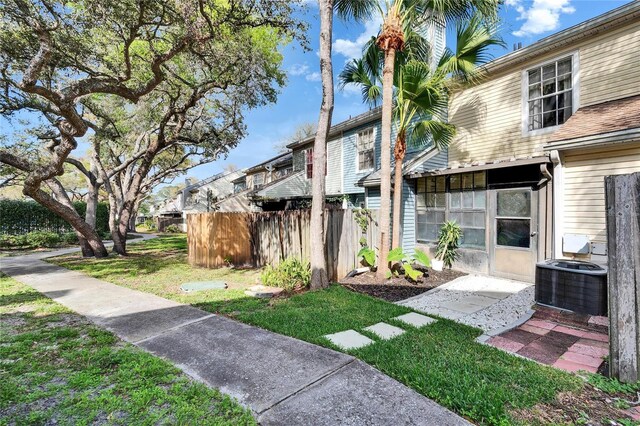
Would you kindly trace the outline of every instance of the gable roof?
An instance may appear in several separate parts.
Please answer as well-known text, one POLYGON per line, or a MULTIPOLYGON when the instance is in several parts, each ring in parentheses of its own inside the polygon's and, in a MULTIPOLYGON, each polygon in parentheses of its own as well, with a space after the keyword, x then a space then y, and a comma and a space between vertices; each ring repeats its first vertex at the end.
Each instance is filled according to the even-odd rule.
POLYGON ((588 20, 542 39, 526 47, 516 50, 489 62, 482 67, 488 73, 495 73, 510 69, 523 63, 538 58, 543 55, 577 43, 583 40, 628 24, 640 19, 640 1, 634 0, 624 5, 588 20))
POLYGON ((267 160, 263 162, 253 166, 245 170, 245 174, 250 174, 269 167, 276 167, 286 165, 293 162, 293 154, 289 151, 280 154, 267 160))

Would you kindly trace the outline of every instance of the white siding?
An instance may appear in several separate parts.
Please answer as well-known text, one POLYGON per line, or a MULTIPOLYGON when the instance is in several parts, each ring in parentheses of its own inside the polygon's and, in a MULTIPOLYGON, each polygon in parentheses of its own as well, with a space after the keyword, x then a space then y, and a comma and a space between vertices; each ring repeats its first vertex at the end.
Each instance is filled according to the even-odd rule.
POLYGON ((640 171, 640 141, 638 143, 565 153, 563 161, 564 165, 564 232, 571 234, 587 234, 592 242, 606 242, 606 222, 604 188, 604 177, 608 175, 626 174, 640 171))

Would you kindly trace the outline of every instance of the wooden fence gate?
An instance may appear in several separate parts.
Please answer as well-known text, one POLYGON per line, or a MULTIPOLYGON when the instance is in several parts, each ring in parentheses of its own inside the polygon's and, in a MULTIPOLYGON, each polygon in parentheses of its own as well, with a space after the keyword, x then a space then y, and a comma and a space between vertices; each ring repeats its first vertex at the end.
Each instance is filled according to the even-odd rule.
POLYGON ((632 383, 640 380, 640 173, 611 176, 605 177, 605 186, 607 217, 607 233, 609 262, 608 281, 609 316, 610 324, 610 368, 612 375, 623 382, 632 383))
MULTIPOLYGON (((190 265, 212 268, 224 266, 229 260, 235 265, 246 265, 260 267, 269 264, 275 265, 288 257, 295 257, 305 260, 309 260, 311 247, 310 234, 310 210, 305 210, 251 213, 235 213, 219 212, 191 214, 187 215, 188 257, 190 265)), ((325 213, 325 246, 329 279, 334 280, 340 279, 360 264, 357 254, 360 249, 360 239, 365 237, 369 245, 373 245, 378 232, 377 223, 377 211, 371 211, 371 219, 365 236, 356 222, 354 210, 339 210, 327 209, 325 213)))

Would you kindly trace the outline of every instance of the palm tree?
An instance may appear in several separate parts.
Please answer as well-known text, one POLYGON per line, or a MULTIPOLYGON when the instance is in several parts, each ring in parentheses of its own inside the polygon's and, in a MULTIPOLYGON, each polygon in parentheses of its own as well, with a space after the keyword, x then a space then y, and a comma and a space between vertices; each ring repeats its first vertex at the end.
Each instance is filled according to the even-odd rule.
MULTIPOLYGON (((398 56, 395 63, 396 71, 394 80, 395 92, 394 120, 397 133, 394 149, 395 171, 394 177, 393 232, 392 247, 400 247, 400 228, 402 193, 402 164, 407 150, 407 140, 414 144, 424 145, 432 141, 439 150, 445 148, 455 134, 455 128, 444 121, 448 99, 449 87, 455 82, 463 81, 468 82, 478 78, 478 65, 488 60, 487 50, 490 46, 504 43, 494 36, 496 29, 495 24, 487 23, 477 13, 468 21, 459 21, 457 28, 457 45, 455 53, 447 49, 439 60, 438 65, 432 72, 429 58, 422 46, 421 38, 411 30, 411 25, 405 28, 405 38, 410 41, 407 45, 407 52, 398 56), (415 42, 412 50, 410 42, 415 42)), ((377 46, 369 45, 362 59, 352 60, 340 75, 340 86, 353 83, 361 86, 364 101, 374 105, 380 98, 380 66, 372 50, 377 50, 377 46)))

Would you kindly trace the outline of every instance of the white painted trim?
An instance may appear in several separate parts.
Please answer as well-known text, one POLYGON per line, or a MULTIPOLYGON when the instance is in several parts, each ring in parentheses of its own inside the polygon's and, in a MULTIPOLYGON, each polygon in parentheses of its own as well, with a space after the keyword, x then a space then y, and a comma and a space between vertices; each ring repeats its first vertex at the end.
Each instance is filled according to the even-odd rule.
MULTIPOLYGON (((521 71, 521 131, 523 137, 530 137, 548 134, 552 133, 559 129, 563 124, 529 131, 528 128, 529 111, 528 102, 528 71, 535 68, 539 68, 551 63, 554 63, 571 55, 572 61, 572 114, 575 114, 580 105, 580 68, 579 51, 571 51, 540 63, 528 66, 521 71)), ((540 77, 542 82, 542 74, 540 77)))
POLYGON ((558 151, 554 151, 550 154, 554 165, 553 172, 553 193, 552 197, 553 207, 552 229, 553 235, 553 258, 563 258, 562 244, 564 229, 564 174, 562 160, 558 151))
POLYGON ((377 125, 373 125, 371 126, 360 130, 355 133, 355 154, 356 152, 355 159, 355 174, 368 173, 375 171, 376 159, 376 149, 377 129, 377 125), (360 170, 359 167, 359 137, 360 133, 370 130, 371 128, 373 131, 373 161, 374 163, 372 168, 368 169, 360 170))

